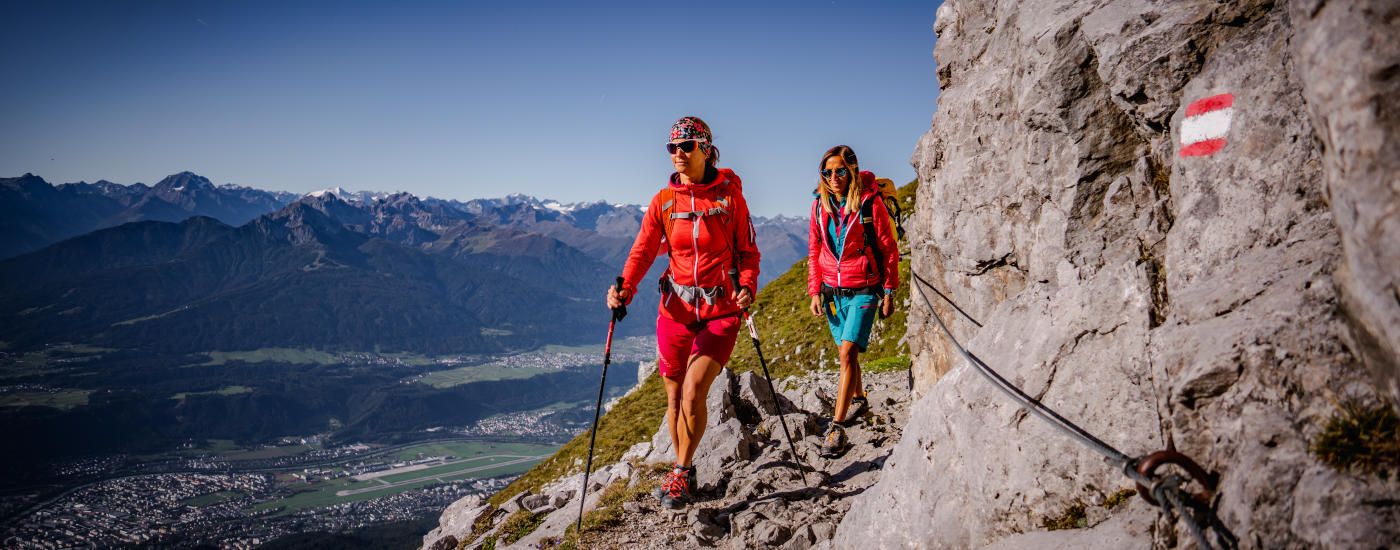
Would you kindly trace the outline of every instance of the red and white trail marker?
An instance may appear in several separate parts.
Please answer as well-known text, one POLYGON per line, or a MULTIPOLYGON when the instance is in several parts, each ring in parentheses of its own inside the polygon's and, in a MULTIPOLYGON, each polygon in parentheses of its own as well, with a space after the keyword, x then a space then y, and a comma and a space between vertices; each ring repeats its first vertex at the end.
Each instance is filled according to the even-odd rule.
POLYGON ((1233 94, 1225 93, 1196 100, 1187 106, 1186 117, 1181 123, 1180 132, 1181 147, 1179 155, 1183 157, 1212 155, 1222 149, 1226 143, 1225 137, 1230 127, 1233 114, 1233 94))

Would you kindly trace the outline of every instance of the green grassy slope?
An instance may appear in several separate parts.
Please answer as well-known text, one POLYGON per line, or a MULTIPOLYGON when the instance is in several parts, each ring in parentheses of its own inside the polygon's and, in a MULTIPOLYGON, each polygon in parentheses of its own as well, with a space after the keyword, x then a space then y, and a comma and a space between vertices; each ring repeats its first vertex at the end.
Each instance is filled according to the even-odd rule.
MULTIPOLYGON (((820 370, 836 372, 836 348, 823 318, 812 317, 808 309, 809 299, 806 293, 806 263, 805 258, 762 289, 753 310, 770 372, 775 379, 820 370), (822 349, 828 361, 821 364, 822 349)), ((624 398, 601 419, 593 463, 595 467, 616 462, 629 447, 652 437, 665 413, 666 401, 661 380, 653 375, 639 390, 624 398)), ((907 346, 899 343, 904 333, 909 290, 909 262, 905 258, 901 263, 901 287, 896 297, 896 312, 889 319, 877 320, 868 352, 862 355, 862 363, 867 372, 909 368, 907 346)), ((554 455, 539 464, 489 499, 490 503, 498 506, 525 489, 534 491, 558 478, 582 471, 588 448, 589 433, 585 431, 566 444, 554 455)), ((742 331, 729 367, 736 372, 757 371, 760 367, 747 331, 742 331)), ((899 188, 900 203, 906 215, 912 214, 916 181, 899 188)))

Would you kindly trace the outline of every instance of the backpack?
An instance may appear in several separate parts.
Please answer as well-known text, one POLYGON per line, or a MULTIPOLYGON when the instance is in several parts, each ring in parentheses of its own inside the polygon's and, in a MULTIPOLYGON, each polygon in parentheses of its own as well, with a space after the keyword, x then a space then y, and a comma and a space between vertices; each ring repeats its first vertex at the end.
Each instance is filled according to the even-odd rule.
MULTIPOLYGON (((877 178, 874 183, 877 191, 882 200, 886 203, 887 210, 890 214, 891 220, 891 229, 895 232, 897 240, 903 240, 905 237, 905 231, 902 225, 902 211, 898 196, 898 191, 891 179, 887 178, 877 178)), ((863 213, 863 219, 869 215, 863 213)))
POLYGON ((674 212, 676 193, 675 189, 669 185, 661 190, 659 194, 662 200, 661 212, 664 230, 663 237, 663 242, 668 241, 675 219, 688 219, 721 214, 728 214, 732 203, 733 195, 740 190, 738 185, 726 180, 722 185, 724 194, 716 200, 720 205, 701 212, 674 212))
MULTIPOLYGON (((895 232, 897 241, 905 238, 905 231, 902 225, 901 209, 898 198, 897 189, 890 178, 876 178, 874 184, 877 192, 876 198, 884 201, 890 217, 890 229, 895 232)), ((865 244, 871 252, 883 281, 885 277, 882 251, 880 250, 876 237, 873 212, 873 201, 862 202, 860 212, 865 244)))
MULTIPOLYGON (((885 200, 883 192, 872 200, 864 201, 860 208, 860 221, 863 227, 863 233, 865 246, 871 253, 881 277, 881 283, 885 280, 885 269, 883 261, 883 254, 878 245, 873 210, 873 200, 885 200)), ((903 236, 901 228, 899 238, 903 236)), ((892 219, 891 225, 895 225, 892 219)), ((889 182, 886 178, 884 181, 889 182)))
MULTIPOLYGON (((669 246, 669 238, 675 219, 690 219, 723 214, 731 214, 730 209, 733 203, 734 196, 741 193, 742 189, 739 183, 726 179, 721 185, 721 196, 715 200, 719 205, 703 211, 681 212, 674 212, 676 199, 676 190, 669 185, 661 190, 659 194, 662 202, 661 215, 664 231, 662 237, 663 251, 669 246)), ((737 258, 731 258, 730 276, 736 289, 740 286, 738 280, 738 263, 737 258)), ((725 229, 731 255, 736 255, 737 246, 733 241, 732 233, 726 223, 725 229)))

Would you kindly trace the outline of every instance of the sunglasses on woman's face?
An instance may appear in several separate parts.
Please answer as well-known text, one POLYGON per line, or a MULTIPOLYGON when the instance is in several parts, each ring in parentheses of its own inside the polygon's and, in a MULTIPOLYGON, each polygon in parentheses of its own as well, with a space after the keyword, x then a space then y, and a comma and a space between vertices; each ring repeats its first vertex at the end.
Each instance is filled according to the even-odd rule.
POLYGON ((834 173, 836 177, 843 178, 847 178, 850 176, 850 172, 847 168, 843 167, 833 171, 829 169, 821 170, 821 174, 824 178, 831 179, 834 173))
POLYGON ((675 154, 678 149, 687 153, 693 152, 696 148, 699 142, 694 140, 687 140, 676 143, 667 143, 666 146, 668 153, 675 154))

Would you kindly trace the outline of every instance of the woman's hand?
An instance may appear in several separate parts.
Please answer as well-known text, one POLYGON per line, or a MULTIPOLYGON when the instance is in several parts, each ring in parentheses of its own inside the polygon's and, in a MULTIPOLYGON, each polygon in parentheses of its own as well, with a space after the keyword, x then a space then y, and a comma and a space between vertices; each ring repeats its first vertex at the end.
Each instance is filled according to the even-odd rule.
POLYGON ((743 286, 733 297, 740 309, 746 309, 753 303, 753 297, 748 288, 743 286))
POLYGON ((881 318, 888 318, 893 314, 894 308, 894 294, 885 294, 882 299, 880 306, 880 314, 881 318))
POLYGON ((615 286, 610 286, 607 293, 606 301, 609 309, 616 309, 624 305, 630 294, 624 289, 620 289, 615 286))
POLYGON ((811 297, 810 306, 810 311, 814 317, 819 317, 823 316, 822 305, 822 297, 819 295, 811 297))

